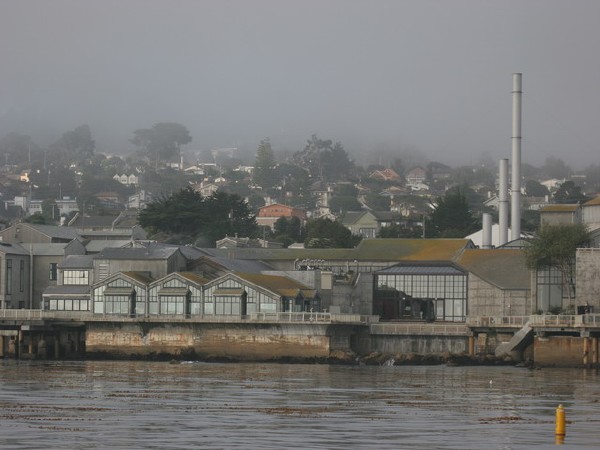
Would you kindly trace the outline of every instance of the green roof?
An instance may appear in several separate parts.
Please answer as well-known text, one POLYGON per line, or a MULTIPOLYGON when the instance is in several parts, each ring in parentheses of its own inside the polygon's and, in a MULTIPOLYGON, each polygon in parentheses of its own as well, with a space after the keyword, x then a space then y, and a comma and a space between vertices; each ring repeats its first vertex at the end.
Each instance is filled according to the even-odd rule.
POLYGON ((502 289, 531 289, 531 271, 526 267, 524 254, 521 249, 472 249, 470 250, 465 250, 457 262, 461 266, 467 270, 485 281, 502 289))

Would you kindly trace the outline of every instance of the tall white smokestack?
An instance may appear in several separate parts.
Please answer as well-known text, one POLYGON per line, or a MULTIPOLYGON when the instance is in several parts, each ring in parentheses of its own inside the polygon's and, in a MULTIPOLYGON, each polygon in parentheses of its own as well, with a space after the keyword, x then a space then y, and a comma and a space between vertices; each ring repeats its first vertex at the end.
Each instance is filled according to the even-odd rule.
POLYGON ((521 234, 521 214, 520 210, 521 196, 521 107, 522 85, 522 73, 513 73, 512 110, 513 118, 512 125, 512 171, 511 194, 511 240, 519 239, 521 234))
POLYGON ((488 213, 484 213, 482 216, 482 248, 487 249, 492 249, 492 216, 488 213))
POLYGON ((499 228, 498 245, 501 246, 507 243, 508 239, 508 213, 509 209, 508 194, 508 159, 501 159, 499 162, 499 191, 498 195, 499 201, 499 228))

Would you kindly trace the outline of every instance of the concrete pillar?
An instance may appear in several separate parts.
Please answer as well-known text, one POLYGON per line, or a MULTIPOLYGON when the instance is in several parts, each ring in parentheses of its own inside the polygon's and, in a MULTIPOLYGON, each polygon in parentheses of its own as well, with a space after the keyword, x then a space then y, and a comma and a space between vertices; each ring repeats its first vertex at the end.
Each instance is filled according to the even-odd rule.
POLYGON ((30 331, 29 335, 29 339, 28 350, 29 355, 33 355, 34 353, 34 337, 32 333, 30 331))
POLYGON ((55 338, 54 343, 54 356, 57 361, 60 357, 60 339, 58 334, 55 338))
POLYGON ((16 358, 19 360, 23 352, 23 332, 20 330, 18 330, 18 333, 16 347, 16 358))
POLYGON ((470 356, 474 356, 475 354, 475 339, 474 335, 470 335, 468 339, 468 351, 470 356))
POLYGON ((597 366, 599 361, 598 348, 598 339, 597 337, 593 337, 591 341, 591 354, 592 358, 591 358, 593 366, 597 366))
POLYGON ((0 336, 0 357, 4 358, 3 357, 5 356, 4 352, 5 344, 5 336, 1 335, 0 336))
POLYGON ((46 341, 42 335, 39 341, 38 340, 37 351, 37 357, 41 359, 47 359, 47 346, 46 341))
POLYGON ((586 337, 583 337, 583 364, 585 368, 589 367, 589 363, 590 359, 589 357, 590 343, 590 338, 586 337))

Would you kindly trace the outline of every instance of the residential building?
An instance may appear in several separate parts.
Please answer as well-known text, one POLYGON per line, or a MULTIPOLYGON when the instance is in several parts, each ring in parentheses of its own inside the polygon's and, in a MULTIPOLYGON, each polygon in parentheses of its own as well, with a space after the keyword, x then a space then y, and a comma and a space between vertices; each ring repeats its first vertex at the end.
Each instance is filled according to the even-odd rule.
POLYGON ((278 203, 274 203, 269 205, 259 208, 256 220, 259 226, 267 226, 273 228, 275 223, 279 218, 284 217, 286 218, 297 217, 303 224, 306 220, 306 211, 302 209, 292 207, 278 203))

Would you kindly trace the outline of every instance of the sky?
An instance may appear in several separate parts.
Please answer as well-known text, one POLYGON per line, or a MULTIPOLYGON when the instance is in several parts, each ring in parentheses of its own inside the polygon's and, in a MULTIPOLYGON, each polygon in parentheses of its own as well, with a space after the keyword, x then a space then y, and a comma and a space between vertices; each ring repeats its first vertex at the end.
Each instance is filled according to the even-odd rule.
POLYGON ((253 155, 261 139, 269 137, 275 152, 301 151, 312 134, 341 143, 358 164, 381 162, 394 155, 416 153, 449 165, 476 164, 484 158, 510 158, 512 123, 512 73, 523 73, 522 160, 539 166, 549 157, 561 158, 574 168, 600 163, 600 59, 597 52, 600 45, 600 0, 99 0, 0 0, 0 135, 13 131, 31 135, 41 145, 47 145, 66 131, 88 123, 100 152, 129 153, 133 131, 160 122, 176 122, 187 126, 193 139, 186 149, 198 151, 234 147, 253 155))

